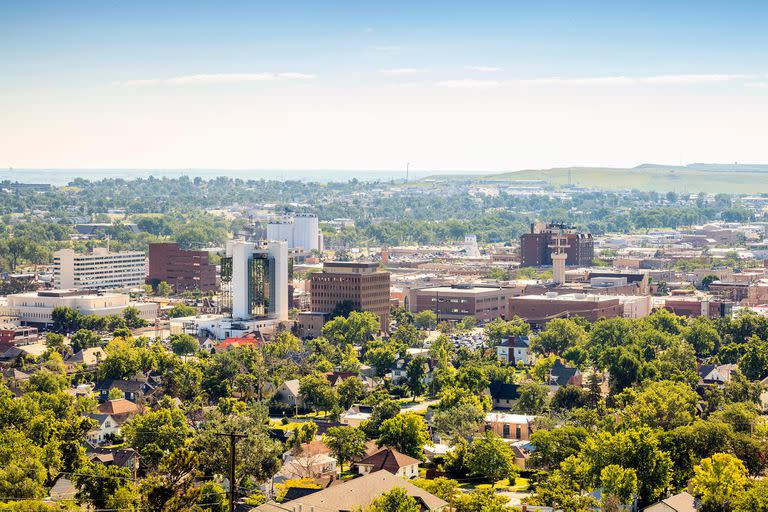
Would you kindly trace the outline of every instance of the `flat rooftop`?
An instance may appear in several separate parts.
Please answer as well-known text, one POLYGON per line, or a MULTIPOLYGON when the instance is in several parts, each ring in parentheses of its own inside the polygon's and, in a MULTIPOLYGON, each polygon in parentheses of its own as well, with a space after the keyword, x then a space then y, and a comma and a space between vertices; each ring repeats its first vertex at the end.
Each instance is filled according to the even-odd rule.
POLYGON ((616 300, 617 296, 605 295, 587 294, 571 293, 556 295, 553 292, 548 294, 534 295, 523 295, 511 298, 511 300, 544 301, 567 301, 590 302, 603 302, 616 300))

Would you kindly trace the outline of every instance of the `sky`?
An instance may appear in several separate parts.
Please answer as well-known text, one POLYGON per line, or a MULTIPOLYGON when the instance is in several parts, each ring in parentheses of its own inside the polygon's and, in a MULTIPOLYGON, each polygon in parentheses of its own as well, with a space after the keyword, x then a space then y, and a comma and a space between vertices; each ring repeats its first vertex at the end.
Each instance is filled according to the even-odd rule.
POLYGON ((0 167, 30 168, 261 169, 339 169, 352 177, 355 170, 404 169, 408 161, 414 170, 490 172, 570 166, 632 166, 647 162, 674 164, 697 162, 768 163, 768 1, 513 1, 275 1, 0 0, 0 167))

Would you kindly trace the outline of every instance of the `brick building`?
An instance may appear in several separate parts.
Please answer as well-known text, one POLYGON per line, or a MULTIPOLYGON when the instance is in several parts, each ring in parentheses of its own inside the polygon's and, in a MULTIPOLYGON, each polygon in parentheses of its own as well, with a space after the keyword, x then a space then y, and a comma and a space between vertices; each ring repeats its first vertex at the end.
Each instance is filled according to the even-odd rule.
POLYGON ((175 292, 198 289, 205 292, 218 290, 216 266, 209 262, 209 256, 206 251, 182 250, 177 243, 150 243, 149 248, 149 269, 148 282, 155 286, 163 280, 173 287, 175 292))
POLYGON ((389 272, 378 271, 378 263, 356 262, 325 262, 322 271, 311 274, 310 280, 311 298, 311 311, 317 313, 331 313, 340 305, 348 302, 354 310, 371 312, 379 316, 382 330, 388 332, 389 324, 389 308, 390 276, 389 272))
POLYGON ((427 310, 434 311, 439 320, 458 321, 468 316, 473 316, 479 321, 489 321, 499 317, 507 319, 507 311, 508 299, 515 294, 513 289, 486 285, 459 284, 450 286, 442 286, 411 290, 409 302, 411 312, 418 313, 427 310))
POLYGON ((567 246, 563 251, 567 254, 566 265, 573 266, 590 266, 594 257, 594 242, 591 234, 578 233, 576 229, 562 224, 553 224, 533 223, 531 227, 531 232, 521 235, 521 267, 535 267, 552 265, 551 250, 550 246, 554 237, 565 239, 567 246))
POLYGON ((602 318, 610 318, 623 316, 624 307, 618 297, 604 295, 582 294, 568 294, 558 295, 555 291, 542 295, 525 295, 509 299, 508 312, 509 317, 519 316, 534 327, 541 327, 554 318, 565 318, 579 316, 593 323, 602 318))

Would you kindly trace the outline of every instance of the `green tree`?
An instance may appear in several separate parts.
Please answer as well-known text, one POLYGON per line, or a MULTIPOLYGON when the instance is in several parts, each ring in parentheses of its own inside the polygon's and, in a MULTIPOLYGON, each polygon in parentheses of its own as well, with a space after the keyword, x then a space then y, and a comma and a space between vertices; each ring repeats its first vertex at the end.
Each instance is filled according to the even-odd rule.
POLYGON ((199 341, 194 337, 185 333, 175 334, 171 336, 171 347, 173 352, 178 355, 194 354, 199 348, 199 341))
POLYGON ((475 439, 469 446, 465 461, 471 475, 480 477, 489 482, 495 482, 507 478, 514 480, 519 471, 514 462, 514 456, 511 449, 501 438, 489 431, 482 436, 475 439))
POLYGON ((140 311, 136 307, 132 306, 127 306, 123 311, 123 317, 125 321, 127 327, 133 329, 147 326, 148 322, 140 317, 140 311))
MULTIPOLYGON (((114 465, 106 466, 100 463, 90 463, 79 471, 74 477, 74 482, 77 489, 77 499, 82 503, 89 502, 93 503, 96 507, 104 507, 112 499, 121 488, 130 487, 130 471, 126 468, 122 468, 114 465)), ((138 501, 137 496, 134 495, 135 501, 138 501)))
POLYGON ((342 426, 328 428, 323 440, 334 455, 338 462, 342 471, 346 462, 350 462, 362 458, 366 452, 366 437, 363 431, 354 427, 342 426))
POLYGON ((127 445, 138 450, 141 455, 140 461, 143 467, 155 467, 160 461, 165 453, 171 452, 183 446, 191 433, 191 429, 187 426, 184 414, 180 409, 170 409, 162 408, 152 411, 148 411, 134 418, 123 425, 121 432, 127 445))
POLYGON ((588 435, 587 429, 566 425, 561 427, 549 430, 539 429, 533 432, 530 437, 531 443, 537 447, 531 454, 530 463, 532 467, 546 469, 555 469, 569 457, 578 454, 588 435))
POLYGON ((600 478, 604 493, 604 502, 607 497, 613 496, 617 498, 621 504, 630 504, 637 491, 637 476, 635 470, 630 468, 626 469, 617 465, 609 465, 602 469, 600 478))
POLYGON ((333 345, 342 345, 347 344, 356 346, 363 345, 374 337, 380 330, 380 321, 378 316, 370 312, 361 312, 353 311, 346 317, 341 316, 333 319, 325 324, 322 331, 324 337, 328 339, 333 345))
POLYGON ((395 487, 389 491, 383 493, 372 502, 365 510, 365 512, 420 512, 421 508, 413 497, 409 496, 405 489, 399 487, 395 487))
POLYGON ((367 391, 365 384, 358 378, 354 376, 343 379, 342 382, 338 385, 337 390, 339 405, 344 409, 348 409, 352 404, 356 403, 365 398, 367 391))
POLYGON ((369 438, 373 439, 379 437, 379 431, 382 423, 385 421, 395 417, 400 413, 400 407, 399 403, 387 398, 375 404, 372 410, 370 419, 366 422, 361 427, 369 438))
POLYGON ((413 323, 417 328, 422 329, 434 329, 437 324, 437 316, 435 312, 431 310, 425 310, 418 313, 413 316, 413 323))
POLYGON ((500 318, 495 319, 485 325, 484 331, 491 344, 495 346, 513 336, 526 336, 530 334, 531 330, 530 325, 518 317, 515 317, 507 322, 500 318))
POLYGON ((304 403, 314 411, 330 411, 338 402, 338 396, 325 375, 318 373, 314 373, 301 378, 299 384, 300 394, 304 403))
POLYGON ((517 409, 526 414, 539 414, 544 411, 547 403, 549 388, 544 384, 531 381, 527 381, 518 387, 519 397, 517 404, 517 409))
POLYGON ((173 292, 172 288, 166 281, 162 281, 157 284, 156 289, 156 294, 162 297, 166 297, 170 296, 173 292))
POLYGON ((411 412, 407 412, 386 420, 382 422, 379 428, 379 438, 376 443, 380 446, 390 446, 402 453, 418 459, 423 458, 423 447, 429 439, 429 436, 426 424, 421 416, 411 412))
POLYGON ((750 380, 760 380, 768 374, 768 342, 764 341, 756 336, 752 336, 747 341, 743 350, 743 354, 739 359, 739 370, 750 380))
POLYGON ((198 475, 197 467, 199 463, 199 459, 196 453, 185 448, 181 447, 164 457, 156 472, 143 479, 140 484, 141 500, 141 509, 156 512, 179 512, 198 509, 197 505, 206 502, 202 496, 202 487, 196 487, 194 483, 198 475))
POLYGON ((197 313, 197 308, 178 302, 171 307, 168 312, 168 318, 175 318, 195 316, 197 313))
POLYGON ((86 348, 100 346, 102 343, 101 337, 92 331, 87 329, 80 329, 72 335, 70 339, 70 343, 73 351, 77 352, 86 348))
POLYGON ((624 409, 624 421, 631 423, 636 422, 656 428, 669 429, 689 424, 693 421, 696 413, 696 406, 699 399, 697 394, 685 384, 677 382, 666 381, 652 382, 644 389, 635 395, 631 403, 624 409))
POLYGON ((426 387, 423 381, 427 374, 426 364, 427 364, 425 359, 421 357, 415 357, 408 362, 406 366, 406 384, 411 393, 415 397, 417 397, 423 393, 426 387))
POLYGON ((509 500, 505 497, 497 494, 491 489, 482 490, 465 493, 460 493, 454 500, 452 504, 454 512, 505 512, 510 510, 506 505, 509 500))
POLYGON ((532 346, 538 353, 545 354, 553 353, 557 355, 563 355, 567 348, 583 345, 587 338, 587 334, 584 328, 578 323, 571 319, 555 318, 548 322, 544 330, 532 339, 532 346))
POLYGON ((449 504, 453 502, 459 492, 459 485, 458 481, 444 477, 438 477, 431 480, 420 478, 413 479, 411 482, 415 485, 421 488, 443 500, 449 503, 449 504))
POLYGON ((450 438, 454 438, 461 437, 466 438, 471 436, 480 431, 482 426, 485 414, 481 406, 475 403, 467 402, 462 401, 457 405, 444 410, 439 410, 434 413, 431 421, 436 431, 441 433, 450 438))
POLYGON ((45 334, 45 344, 48 349, 54 350, 61 353, 65 350, 65 345, 64 343, 65 339, 63 335, 53 332, 49 332, 45 334))
POLYGON ((707 357, 713 354, 715 350, 721 343, 720 335, 709 319, 702 317, 696 317, 690 321, 687 327, 683 331, 682 335, 685 340, 692 345, 698 357, 707 357))
POLYGON ((691 482, 695 495, 700 498, 703 508, 708 511, 729 511, 744 492, 748 483, 747 472, 742 461, 732 455, 723 453, 716 453, 711 457, 703 459, 694 469, 695 474, 691 482))

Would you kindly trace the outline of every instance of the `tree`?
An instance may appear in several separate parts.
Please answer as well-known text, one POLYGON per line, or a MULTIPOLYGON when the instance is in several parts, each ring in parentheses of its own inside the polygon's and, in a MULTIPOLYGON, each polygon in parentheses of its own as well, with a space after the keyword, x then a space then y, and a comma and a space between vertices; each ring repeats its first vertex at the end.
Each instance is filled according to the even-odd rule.
POLYGON ((366 452, 366 437, 363 431, 354 427, 342 426, 328 428, 323 440, 339 462, 340 468, 343 472, 344 463, 353 461, 363 457, 366 452))
POLYGON ((629 428, 615 433, 601 432, 587 439, 579 456, 585 464, 588 474, 587 476, 594 486, 598 485, 603 468, 613 464, 629 469, 635 469, 638 481, 638 494, 641 502, 646 504, 658 499, 668 487, 671 477, 672 463, 668 454, 662 451, 656 432, 647 427, 629 428))
POLYGON ((730 511, 735 502, 744 492, 748 482, 746 469, 742 461, 731 455, 723 453, 716 453, 711 457, 703 459, 694 469, 695 474, 691 482, 695 495, 700 498, 703 506, 706 510, 717 511, 730 511))
POLYGON ((458 322, 456 326, 463 330, 469 330, 475 328, 477 325, 477 319, 473 316, 467 316, 463 318, 458 322))
POLYGON ((768 374, 768 342, 764 341, 756 336, 751 336, 745 345, 743 354, 739 360, 739 370, 750 380, 760 380, 768 374))
POLYGON ((561 427, 548 430, 540 429, 533 432, 530 437, 531 443, 537 447, 531 454, 530 463, 532 467, 547 469, 555 469, 568 457, 578 454, 588 435, 587 429, 566 425, 561 427))
POLYGON ((426 376, 426 360, 421 357, 415 357, 408 362, 406 366, 406 385, 411 392, 413 397, 417 397, 423 393, 425 389, 425 385, 423 381, 426 376))
POLYGON ((692 319, 682 333, 683 339, 692 345, 697 356, 700 357, 707 357, 714 353, 715 349, 720 345, 721 341, 720 336, 710 320, 703 317, 697 317, 692 319))
POLYGON ((340 316, 331 320, 324 325, 322 331, 324 337, 334 345, 342 345, 347 344, 355 346, 363 345, 379 333, 381 327, 379 317, 373 313, 352 311, 347 317, 340 316))
POLYGON ((140 317, 140 311, 136 307, 132 306, 127 306, 123 311, 123 317, 125 321, 127 327, 133 329, 147 326, 148 322, 140 317))
POLYGON ((753 483, 740 497, 736 500, 732 510, 758 512, 768 512, 768 481, 764 480, 760 480, 753 483))
POLYGON ((588 405, 590 400, 589 394, 589 390, 573 385, 560 386, 561 387, 555 391, 550 403, 552 409, 556 411, 565 411, 580 407, 584 407, 588 405))
POLYGON ((466 464, 471 475, 481 477, 489 482, 494 482, 508 478, 513 480, 518 475, 518 469, 514 462, 514 456, 509 446, 493 432, 489 431, 482 436, 475 439, 469 446, 466 457, 466 464))
POLYGON ((441 433, 450 438, 455 438, 459 437, 466 438, 471 436, 480 431, 485 415, 483 409, 479 405, 469 402, 461 402, 460 404, 444 410, 439 410, 435 412, 432 418, 432 423, 436 431, 441 433))
POLYGON ((491 489, 486 489, 482 490, 465 493, 460 493, 454 500, 452 504, 454 512, 505 512, 511 510, 505 506, 509 500, 505 497, 497 494, 491 489))
POLYGON ((546 354, 553 353, 557 355, 563 355, 566 349, 581 345, 587 340, 587 334, 584 328, 579 324, 573 320, 569 319, 555 318, 548 322, 545 329, 532 339, 532 345, 533 349, 542 354, 546 354))
MULTIPOLYGON (((82 468, 74 477, 74 482, 77 488, 77 498, 81 503, 86 502, 91 502, 97 507, 102 507, 106 506, 107 502, 114 497, 118 490, 125 487, 129 487, 131 475, 129 469, 119 467, 114 465, 106 466, 100 463, 89 463, 86 467, 82 468)), ((138 496, 134 496, 134 506, 138 500, 138 496)))
POLYGON ((421 488, 443 500, 449 503, 453 502, 459 492, 459 485, 458 481, 441 476, 430 480, 419 478, 413 479, 411 482, 415 485, 421 488))
POLYGON ((704 290, 708 290, 710 285, 714 282, 719 280, 720 279, 717 275, 711 274, 707 274, 709 275, 704 276, 701 281, 701 288, 704 290))
POLYGON ((372 410, 370 419, 366 422, 361 427, 369 438, 373 439, 378 437, 381 424, 385 421, 395 417, 400 413, 400 407, 399 403, 387 398, 375 404, 372 410))
POLYGON ((197 308, 178 302, 171 307, 168 312, 168 317, 171 318, 189 317, 197 314, 197 308))
POLYGON ((365 510, 365 512, 420 512, 421 508, 413 497, 409 496, 405 489, 399 487, 395 487, 389 491, 383 493, 372 502, 365 510))
POLYGON ((344 409, 348 409, 351 405, 360 401, 366 396, 367 392, 365 384, 358 378, 354 376, 345 378, 338 386, 337 390, 339 405, 344 409))
POLYGON ((549 389, 545 384, 529 381, 522 384, 517 388, 520 396, 517 403, 517 408, 522 412, 528 414, 540 414, 546 406, 549 389))
POLYGON ((162 408, 153 411, 149 411, 132 419, 123 425, 121 431, 127 445, 137 449, 141 455, 140 461, 143 467, 154 467, 160 462, 164 453, 171 452, 183 446, 191 431, 187 425, 185 416, 180 409, 170 409, 162 408))
POLYGON ((530 325, 518 317, 515 317, 507 322, 500 318, 497 318, 486 324, 485 329, 485 335, 493 346, 497 345, 513 336, 526 336, 530 334, 531 330, 530 325))
POLYGON ((156 291, 157 296, 166 297, 170 296, 173 292, 172 288, 166 281, 162 281, 157 284, 156 291))
POLYGON ((199 461, 197 454, 185 448, 179 448, 163 458, 157 472, 142 480, 140 486, 140 491, 142 496, 141 509, 156 512, 179 512, 197 509, 196 504, 207 503, 202 496, 202 487, 195 487, 194 483, 198 473, 197 468, 199 461))
POLYGON ((409 456, 420 459, 423 457, 423 447, 429 439, 429 436, 426 424, 421 416, 412 412, 407 412, 386 420, 382 422, 379 428, 379 438, 376 443, 380 446, 390 446, 402 453, 409 456))
POLYGON ((422 329, 434 329, 437 324, 437 316, 435 312, 431 310, 425 310, 418 313, 413 316, 413 323, 417 328, 422 329))
POLYGON ((304 403, 314 411, 330 411, 338 402, 338 396, 325 375, 318 373, 314 373, 301 378, 299 384, 300 394, 304 403))
POLYGON ((48 349, 54 350, 58 352, 62 352, 65 348, 64 343, 65 339, 63 335, 53 332, 49 332, 45 334, 45 344, 48 349))
POLYGON ((692 422, 694 418, 699 397, 692 389, 685 384, 679 382, 659 381, 650 384, 633 398, 632 402, 624 409, 624 418, 628 423, 636 422, 656 428, 669 429, 688 424, 692 422))
POLYGON ((101 337, 92 331, 87 329, 80 329, 72 335, 70 339, 70 343, 73 351, 77 352, 86 348, 100 346, 102 342, 101 337))
POLYGON ((178 355, 194 354, 199 348, 199 341, 194 337, 185 333, 181 333, 179 334, 175 334, 171 336, 171 346, 174 353, 178 355))
POLYGON ((603 468, 600 477, 604 492, 604 499, 609 496, 615 496, 619 500, 621 504, 628 504, 632 502, 633 498, 637 491, 637 476, 635 470, 630 468, 626 469, 617 465, 610 465, 603 468))

